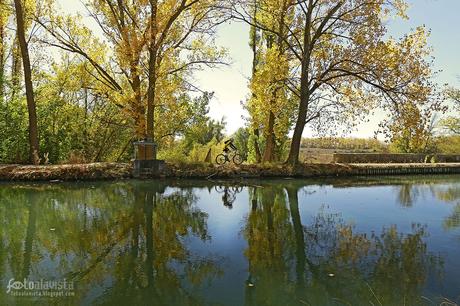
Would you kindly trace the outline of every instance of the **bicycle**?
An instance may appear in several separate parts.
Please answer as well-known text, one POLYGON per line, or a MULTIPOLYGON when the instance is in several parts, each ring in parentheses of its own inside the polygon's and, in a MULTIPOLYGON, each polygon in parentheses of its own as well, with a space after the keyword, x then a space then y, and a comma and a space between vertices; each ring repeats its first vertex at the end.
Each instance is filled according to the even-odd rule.
POLYGON ((232 159, 229 158, 228 154, 224 154, 222 153, 216 156, 216 162, 218 165, 222 165, 228 162, 230 163, 232 160, 235 165, 241 165, 243 162, 243 157, 239 154, 235 152, 233 155, 232 159))
POLYGON ((231 162, 231 161, 228 155, 231 151, 233 154, 232 160, 234 164, 239 165, 243 163, 243 159, 241 155, 239 153, 238 155, 238 150, 236 146, 235 146, 233 142, 233 138, 230 138, 224 142, 225 146, 222 153, 216 156, 216 162, 218 165, 222 165, 226 163, 227 162, 231 162))

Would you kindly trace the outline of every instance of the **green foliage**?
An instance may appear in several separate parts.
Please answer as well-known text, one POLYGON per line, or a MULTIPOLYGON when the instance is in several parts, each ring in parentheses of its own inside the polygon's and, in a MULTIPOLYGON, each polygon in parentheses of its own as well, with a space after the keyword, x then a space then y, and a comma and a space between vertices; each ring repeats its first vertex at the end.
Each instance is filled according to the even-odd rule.
POLYGON ((312 127, 323 135, 336 133, 339 128, 348 130, 367 117, 369 113, 380 107, 392 113, 400 111, 400 107, 407 99, 427 109, 436 110, 440 108, 437 97, 436 86, 433 82, 433 63, 428 59, 431 53, 427 40, 429 33, 423 25, 398 39, 388 36, 385 20, 390 16, 405 18, 408 5, 404 0, 379 1, 375 2, 354 1, 297 1, 260 0, 256 1, 243 1, 244 9, 236 8, 239 18, 247 20, 262 33, 258 48, 258 63, 251 80, 251 95, 248 105, 251 121, 255 128, 260 128, 271 144, 272 129, 274 119, 276 136, 282 135, 276 129, 289 132, 295 121, 292 151, 289 155, 289 163, 298 163, 300 139, 306 126, 312 127), (278 113, 279 109, 287 114, 278 113))
POLYGON ((238 148, 238 152, 243 158, 243 160, 248 160, 249 150, 249 145, 250 137, 252 136, 248 128, 242 128, 244 127, 240 128, 231 136, 234 140, 234 145, 238 148))
POLYGON ((167 148, 163 147, 157 154, 157 158, 171 162, 177 163, 184 162, 188 161, 183 144, 181 143, 183 142, 175 142, 167 148))
POLYGON ((225 122, 223 118, 219 121, 212 119, 208 116, 209 108, 209 102, 212 97, 212 93, 204 93, 203 95, 194 99, 185 98, 188 102, 187 111, 187 119, 176 128, 176 133, 181 136, 178 138, 175 134, 171 135, 163 140, 157 157, 175 163, 198 162, 203 162, 210 148, 212 159, 223 150, 223 146, 222 141, 224 137, 225 122))
POLYGON ((451 134, 460 134, 460 118, 452 116, 448 116, 448 117, 442 119, 439 124, 442 129, 451 134))
POLYGON ((437 150, 438 153, 447 154, 459 154, 460 152, 460 135, 450 135, 448 136, 440 136, 435 139, 437 150))
POLYGON ((216 139, 212 139, 210 142, 204 145, 199 144, 195 144, 188 154, 188 160, 192 162, 204 162, 204 161, 209 150, 211 149, 211 162, 214 163, 215 157, 222 152, 224 145, 223 143, 219 143, 216 139))
MULTIPOLYGON (((85 82, 90 78, 87 72, 81 69, 81 63, 73 58, 65 57, 65 66, 51 65, 51 70, 48 74, 42 73, 36 76, 40 81, 35 91, 35 98, 37 102, 37 108, 41 162, 57 163, 66 162, 81 162, 129 160, 132 155, 132 147, 129 142, 134 132, 126 124, 126 120, 117 107, 111 104, 105 99, 83 88, 85 82)), ((7 101, 0 102, 0 115, 4 120, 0 120, 0 163, 24 163, 28 160, 27 131, 27 111, 25 99, 22 95, 7 101)))
POLYGON ((429 153, 436 150, 433 140, 433 127, 431 117, 431 112, 424 113, 415 103, 407 102, 401 108, 397 115, 392 119, 387 122, 382 131, 389 141, 390 143, 390 152, 401 153, 429 153))
MULTIPOLYGON (((175 132, 169 135, 168 140, 174 142, 177 135, 182 136, 182 140, 181 142, 184 148, 185 152, 189 152, 193 148, 195 144, 205 145, 215 139, 219 142, 223 140, 224 136, 225 122, 223 118, 219 121, 211 119, 208 115, 209 109, 209 104, 213 94, 205 92, 203 95, 193 99, 187 96, 183 97, 187 104, 184 108, 188 109, 185 113, 184 120, 181 122, 172 123, 172 125, 177 125, 175 132)), ((169 145, 166 142, 161 144, 169 145)))
MULTIPOLYGON (((36 89, 36 95, 40 145, 40 151, 48 157, 40 156, 42 162, 57 163, 80 163, 98 161, 129 161, 133 153, 131 142, 135 134, 131 119, 107 98, 87 88, 94 85, 83 63, 77 58, 64 55, 61 59, 65 65, 51 64, 49 73, 41 73, 35 77, 40 80, 36 89)), ((208 118, 209 104, 212 94, 206 93, 194 99, 185 94, 178 98, 180 111, 171 116, 163 115, 164 121, 170 124, 158 127, 160 146, 165 148, 158 156, 170 160, 203 161, 209 147, 218 146, 224 137, 225 120, 218 121, 208 118), (177 139, 178 134, 181 138, 177 139)), ((24 96, 0 103, 0 116, 5 119, 0 121, 0 163, 25 163, 28 157, 27 134, 27 111, 24 96)))
POLYGON ((0 101, 0 163, 22 163, 28 161, 28 143, 27 120, 27 109, 25 99, 13 99, 9 101, 0 101))
POLYGON ((255 142, 256 140, 260 147, 260 148, 264 148, 265 146, 265 138, 263 135, 258 137, 252 133, 251 132, 248 141, 248 151, 247 162, 250 163, 257 163, 256 153, 255 146, 255 142))
POLYGON ((284 54, 282 54, 278 47, 275 46, 261 52, 262 59, 251 81, 250 87, 252 95, 246 106, 251 116, 251 124, 260 127, 266 138, 268 134, 273 134, 277 140, 281 139, 287 135, 292 124, 292 117, 295 110, 295 99, 291 97, 288 90, 283 83, 286 78, 289 71, 289 63, 284 54), (275 121, 274 126, 270 128, 269 123, 270 113, 274 115, 275 121))
POLYGON ((250 163, 256 163, 257 161, 255 147, 255 141, 259 140, 258 139, 253 133, 250 133, 250 135, 248 139, 247 154, 247 162, 250 163))
POLYGON ((214 27, 223 16, 217 9, 221 0, 199 1, 84 1, 95 26, 94 30, 82 25, 81 16, 75 15, 66 15, 57 11, 53 5, 49 5, 45 15, 38 22, 48 35, 45 41, 54 46, 58 46, 81 57, 94 71, 93 76, 98 81, 95 88, 110 98, 111 102, 119 106, 124 114, 128 118, 137 138, 152 138, 161 140, 165 137, 177 135, 187 122, 189 107, 189 94, 193 85, 193 71, 203 66, 214 67, 226 61, 226 50, 214 45, 214 27), (103 37, 98 36, 93 32, 99 32, 103 37))
POLYGON ((275 152, 276 160, 282 162, 280 161, 285 161, 289 154, 289 151, 291 143, 287 136, 285 136, 283 137, 277 141, 277 144, 275 148, 275 152))
MULTIPOLYGON (((31 33, 30 50, 34 65, 33 76, 38 118, 39 142, 42 162, 56 163, 129 160, 132 155, 132 139, 152 136, 160 147, 159 157, 171 160, 202 161, 211 148, 213 157, 220 152, 224 138, 225 120, 212 120, 208 115, 212 92, 197 96, 192 80, 194 71, 204 66, 214 67, 225 62, 227 51, 215 46, 215 27, 224 17, 221 7, 229 1, 161 1, 119 2, 114 7, 111 1, 85 1, 91 17, 95 19, 101 38, 82 24, 82 16, 60 13, 52 0, 41 3, 25 1, 25 10, 27 19, 26 30, 41 28, 31 33), (49 47, 59 47, 61 53, 50 52, 49 47)), ((399 40, 387 37, 382 17, 393 15, 405 16, 405 1, 399 0, 359 5, 354 2, 315 1, 306 12, 300 3, 274 0, 237 2, 247 8, 252 24, 249 44, 253 47, 254 65, 249 86, 251 93, 245 105, 249 114, 248 127, 240 129, 232 136, 241 155, 250 162, 256 162, 254 143, 256 139, 265 162, 275 162, 288 157, 289 133, 297 121, 296 131, 302 131, 305 125, 312 125, 322 131, 334 129, 340 124, 349 127, 381 103, 392 115, 385 128, 393 152, 432 152, 435 148, 428 120, 430 113, 424 113, 423 109, 432 109, 429 97, 433 96, 430 62, 423 60, 431 53, 426 44, 428 33, 422 26, 399 40), (308 116, 303 119, 298 112, 302 104, 308 116), (382 101, 395 101, 397 111, 382 101), (309 47, 304 39, 307 33, 312 36, 309 47), (334 14, 341 14, 343 18, 336 20, 334 14), (251 132, 257 128, 259 139, 251 132), (325 25, 316 28, 319 19, 325 25)), ((24 162, 28 159, 27 111, 21 78, 18 47, 15 40, 13 11, 5 6, 0 13, 0 24, 2 28, 0 74, 0 163, 24 162)), ((332 139, 308 140, 302 145, 357 150, 385 151, 386 147, 378 141, 332 139)), ((459 125, 458 117, 445 118, 444 126, 454 132, 459 125)), ((440 139, 435 143, 445 151, 454 151, 453 144, 440 139)), ((459 102, 459 91, 452 89, 447 93, 453 101, 459 102)))
POLYGON ((39 101, 37 110, 37 114, 39 119, 40 141, 40 151, 44 153, 48 153, 49 163, 56 163, 59 161, 65 160, 69 157, 70 152, 83 149, 83 135, 84 131, 81 127, 85 125, 85 121, 83 111, 78 105, 72 104, 64 101, 55 95, 51 95, 46 97, 48 99, 39 101))
POLYGON ((208 116, 209 108, 209 102, 214 94, 205 92, 203 95, 192 99, 188 96, 183 96, 183 100, 188 104, 182 108, 185 110, 184 122, 178 123, 174 133, 165 138, 161 142, 160 150, 158 153, 158 158, 163 159, 176 164, 203 162, 210 148, 214 157, 219 149, 220 151, 222 146, 221 142, 224 138, 225 120, 218 121, 212 119, 208 116), (180 134, 180 138, 175 137, 180 134))
POLYGON ((215 139, 219 142, 224 139, 224 133, 225 123, 223 120, 219 121, 210 119, 205 122, 193 125, 184 133, 184 139, 185 147, 190 151, 195 144, 204 145, 215 139))
POLYGON ((192 143, 191 148, 189 148, 189 143, 187 143, 183 140, 178 140, 171 143, 169 147, 161 149, 158 153, 158 158, 163 159, 171 163, 177 164, 196 163, 203 163, 209 150, 211 149, 211 162, 213 163, 217 155, 221 153, 224 147, 224 143, 218 141, 215 137, 211 141, 205 144, 196 143, 192 143))
POLYGON ((460 119, 459 115, 460 109, 460 90, 452 88, 449 88, 446 93, 447 97, 452 101, 453 105, 452 109, 455 115, 452 115, 442 119, 439 124, 442 129, 448 133, 456 135, 460 134, 460 119))

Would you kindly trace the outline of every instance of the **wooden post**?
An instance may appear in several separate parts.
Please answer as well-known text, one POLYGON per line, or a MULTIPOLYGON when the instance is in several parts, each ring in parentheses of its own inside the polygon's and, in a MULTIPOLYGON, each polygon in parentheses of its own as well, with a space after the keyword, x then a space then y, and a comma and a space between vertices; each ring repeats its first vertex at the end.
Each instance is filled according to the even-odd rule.
POLYGON ((211 161, 212 157, 211 154, 212 156, 211 152, 211 148, 209 148, 208 152, 204 161, 208 163, 209 163, 213 162, 211 161))

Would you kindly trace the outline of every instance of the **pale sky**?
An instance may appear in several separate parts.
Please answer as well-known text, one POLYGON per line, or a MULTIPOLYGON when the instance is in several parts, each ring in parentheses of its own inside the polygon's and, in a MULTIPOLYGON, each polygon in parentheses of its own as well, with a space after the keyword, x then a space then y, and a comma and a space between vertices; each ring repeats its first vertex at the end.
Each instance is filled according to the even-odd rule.
MULTIPOLYGON (((203 90, 215 92, 215 96, 210 106, 210 117, 219 119, 225 116, 227 124, 227 133, 232 133, 245 124, 242 117, 247 115, 239 102, 246 100, 248 93, 248 80, 251 71, 252 55, 248 43, 249 29, 247 25, 235 22, 221 25, 218 31, 217 44, 228 49, 232 62, 231 66, 214 69, 206 69, 196 73, 196 83, 203 90)), ((460 0, 409 0, 410 6, 408 11, 409 21, 397 19, 388 21, 389 34, 395 38, 399 37, 420 25, 424 25, 431 30, 431 35, 428 41, 433 50, 433 54, 435 58, 435 69, 443 71, 435 78, 439 84, 448 84, 460 88, 460 62, 459 58, 460 52, 460 0)), ((349 136, 358 137, 373 137, 379 122, 386 115, 380 112, 373 116, 369 123, 359 125, 356 131, 352 132, 349 136)), ((65 11, 70 12, 80 11, 85 16, 87 15, 79 0, 58 0, 65 11)), ((306 130, 303 136, 311 136, 311 132, 306 130)))

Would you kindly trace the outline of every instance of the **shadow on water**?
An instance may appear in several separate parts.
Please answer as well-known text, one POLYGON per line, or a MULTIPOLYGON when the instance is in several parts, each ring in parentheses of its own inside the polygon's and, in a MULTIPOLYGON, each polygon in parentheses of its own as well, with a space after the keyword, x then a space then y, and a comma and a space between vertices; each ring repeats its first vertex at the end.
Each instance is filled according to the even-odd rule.
MULTIPOLYGON (((399 230, 397 223, 385 225, 379 231, 363 232, 345 220, 341 214, 324 205, 312 214, 305 214, 302 209, 308 205, 309 194, 304 188, 312 182, 297 180, 283 180, 239 183, 219 183, 180 181, 162 183, 134 181, 111 183, 91 183, 48 185, 0 184, 0 240, 0 276, 5 287, 10 279, 68 279, 76 283, 75 298, 34 298, 14 297, 0 289, 0 304, 26 305, 33 302, 41 304, 146 305, 236 305, 225 300, 235 294, 240 295, 237 300, 240 305, 426 305, 424 293, 428 283, 442 279, 444 268, 442 255, 429 251, 426 240, 430 230, 426 225, 414 223, 409 232, 399 230), (235 264, 229 254, 219 248, 218 239, 210 229, 220 224, 214 221, 201 198, 203 190, 207 190, 213 201, 219 201, 225 208, 224 213, 232 214, 245 207, 240 219, 232 221, 240 226, 233 234, 246 242, 234 245, 246 264, 235 264), (226 285, 218 281, 234 270, 244 271, 242 277, 233 279, 240 289, 217 300, 209 293, 226 285)), ((460 226, 460 185, 451 180, 446 184, 414 181, 390 182, 391 188, 399 188, 398 200, 401 206, 411 207, 420 193, 429 192, 443 202, 455 203, 453 214, 444 220, 443 228, 454 229, 460 226)), ((372 186, 376 184, 335 181, 326 183, 339 189, 354 186, 372 186)))

